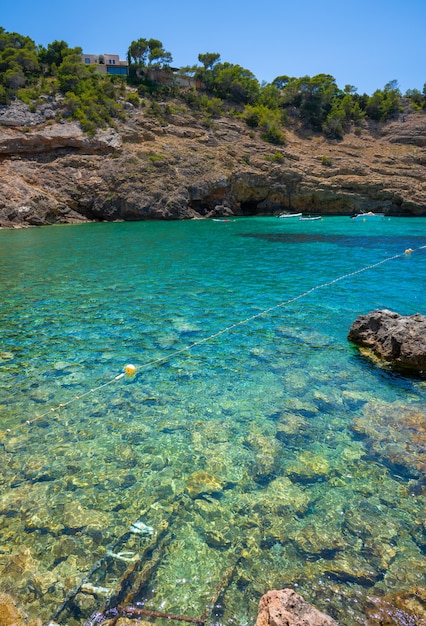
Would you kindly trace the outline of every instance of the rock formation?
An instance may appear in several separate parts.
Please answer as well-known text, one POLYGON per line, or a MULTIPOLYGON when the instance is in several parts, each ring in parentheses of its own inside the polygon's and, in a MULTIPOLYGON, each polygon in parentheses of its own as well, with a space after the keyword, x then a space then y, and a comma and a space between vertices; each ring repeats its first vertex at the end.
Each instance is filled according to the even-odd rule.
POLYGON ((281 590, 273 590, 266 593, 260 600, 258 616, 255 626, 337 626, 337 622, 327 615, 321 612, 309 604, 299 595, 294 590, 288 589, 281 590))
POLYGON ((426 215, 426 114, 422 112, 406 112, 390 124, 366 123, 361 131, 348 133, 342 141, 328 140, 321 134, 307 136, 295 123, 285 130, 287 141, 285 146, 274 146, 264 141, 239 118, 217 117, 206 121, 180 101, 173 107, 168 104, 158 104, 156 116, 148 113, 149 105, 142 109, 129 106, 125 120, 117 122, 116 128, 100 131, 93 137, 85 136, 75 122, 54 119, 60 102, 48 99, 35 110, 16 100, 11 107, 0 107, 0 227, 16 227, 57 223, 109 220, 190 219, 226 215, 276 214, 283 210, 349 215, 360 210, 377 210, 391 216, 400 215, 415 216, 426 215))
POLYGON ((36 619, 32 620, 27 617, 15 604, 13 600, 9 595, 0 592, 0 626, 41 626, 41 620, 36 619))
POLYGON ((402 316, 386 309, 373 311, 366 315, 359 316, 352 325, 348 335, 348 339, 359 346, 367 348, 375 355, 398 369, 421 373, 426 372, 426 316, 419 314, 408 316, 402 316))

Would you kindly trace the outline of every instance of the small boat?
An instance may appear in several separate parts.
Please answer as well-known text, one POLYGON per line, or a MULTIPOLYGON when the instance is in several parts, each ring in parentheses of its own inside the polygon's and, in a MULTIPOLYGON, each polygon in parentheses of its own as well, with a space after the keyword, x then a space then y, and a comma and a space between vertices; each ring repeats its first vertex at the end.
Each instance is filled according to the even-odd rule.
POLYGON ((318 221, 322 220, 322 216, 303 216, 299 218, 299 221, 318 221))
POLYGON ((298 218, 302 216, 302 213, 283 213, 276 216, 279 218, 298 218))
POLYGON ((385 217, 383 213, 376 213, 369 211, 370 212, 365 212, 357 214, 351 216, 351 219, 358 221, 364 221, 377 220, 384 219, 384 216, 385 217))

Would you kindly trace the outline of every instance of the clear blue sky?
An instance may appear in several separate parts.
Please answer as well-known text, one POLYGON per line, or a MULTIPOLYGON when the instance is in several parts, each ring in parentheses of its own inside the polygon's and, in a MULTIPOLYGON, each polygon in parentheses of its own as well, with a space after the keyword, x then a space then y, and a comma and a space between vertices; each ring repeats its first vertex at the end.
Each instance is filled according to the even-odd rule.
POLYGON ((403 94, 408 88, 422 91, 426 80, 426 0, 207 0, 126 0, 122 2, 107 0, 3 0, 0 12, 0 25, 8 31, 30 36, 37 43, 45 46, 55 40, 65 40, 70 47, 81 46, 86 53, 117 53, 124 60, 131 41, 141 38, 158 38, 173 57, 173 65, 177 67, 198 64, 198 53, 219 52, 223 61, 238 64, 251 71, 261 81, 271 82, 276 76, 285 75, 296 77, 326 73, 332 75, 341 89, 348 84, 357 87, 359 93, 371 94, 391 80, 397 80, 403 94))

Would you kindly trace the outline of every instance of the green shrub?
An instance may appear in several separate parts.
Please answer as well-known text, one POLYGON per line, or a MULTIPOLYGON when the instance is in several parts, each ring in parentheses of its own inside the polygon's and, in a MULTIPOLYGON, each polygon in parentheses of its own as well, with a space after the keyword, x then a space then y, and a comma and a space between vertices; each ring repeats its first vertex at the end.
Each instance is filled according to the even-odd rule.
POLYGON ((261 132, 261 137, 266 141, 273 144, 282 145, 286 143, 286 138, 281 129, 281 113, 278 109, 273 110, 263 105, 247 105, 244 110, 243 117, 250 128, 258 128, 261 132))
POLYGON ((136 107, 139 107, 140 103, 140 99, 137 93, 131 93, 127 96, 126 101, 136 107))
POLYGON ((266 156, 265 159, 276 163, 283 163, 285 162, 285 158, 283 154, 282 153, 277 151, 274 154, 266 156))
POLYGON ((278 128, 274 126, 271 126, 265 130, 261 135, 262 139, 270 143, 278 145, 286 145, 286 138, 284 133, 278 128))

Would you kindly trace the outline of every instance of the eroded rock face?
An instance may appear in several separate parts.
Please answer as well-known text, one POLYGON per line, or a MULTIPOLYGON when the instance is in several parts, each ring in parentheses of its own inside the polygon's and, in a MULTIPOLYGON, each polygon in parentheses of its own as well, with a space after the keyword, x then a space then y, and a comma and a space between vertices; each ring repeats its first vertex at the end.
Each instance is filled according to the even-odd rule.
POLYGON ((391 364, 398 369, 408 371, 422 373, 426 373, 426 316, 419 314, 408 316, 402 316, 387 309, 373 311, 366 315, 359 316, 352 325, 348 335, 348 339, 359 346, 365 347, 372 351, 374 355, 391 364))
POLYGON ((349 215, 362 211, 382 212, 389 216, 426 216, 426 115, 422 112, 407 112, 391 123, 379 126, 366 122, 360 132, 347 134, 341 142, 328 141, 321 135, 308 139, 299 132, 297 125, 286 128, 286 145, 278 147, 267 143, 241 120, 216 117, 207 125, 190 109, 179 103, 179 115, 174 114, 166 104, 157 117, 147 114, 147 109, 127 108, 125 119, 116 121, 114 129, 101 130, 92 137, 85 135, 78 124, 68 119, 57 120, 61 105, 61 99, 48 97, 34 110, 16 100, 8 107, 0 107, 0 226, 9 228, 85 221, 198 219, 203 218, 251 215, 274 215, 286 210, 327 215, 349 215))
POLYGON ((0 156, 48 153, 61 149, 72 149, 80 153, 89 154, 102 154, 119 150, 122 144, 120 136, 112 129, 98 130, 94 137, 85 135, 78 124, 73 122, 68 122, 63 124, 54 123, 38 130, 29 130, 25 132, 14 130, 0 130, 0 156))
POLYGON ((312 606, 293 590, 289 589, 281 590, 270 590, 260 599, 258 617, 255 626, 337 626, 337 622, 329 616, 321 612, 312 606))

